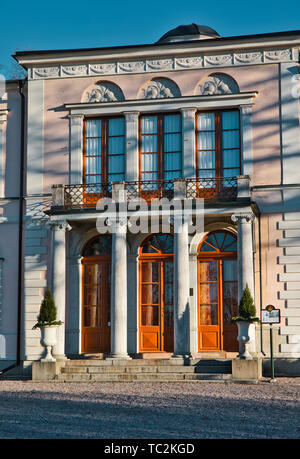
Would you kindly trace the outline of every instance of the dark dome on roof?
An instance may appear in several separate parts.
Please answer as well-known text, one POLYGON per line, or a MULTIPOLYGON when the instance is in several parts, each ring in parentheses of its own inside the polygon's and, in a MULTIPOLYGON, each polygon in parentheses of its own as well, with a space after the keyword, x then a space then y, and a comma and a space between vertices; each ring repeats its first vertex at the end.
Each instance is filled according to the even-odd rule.
POLYGON ((199 40, 204 39, 220 38, 220 35, 216 31, 211 28, 207 26, 198 25, 193 23, 188 25, 181 25, 169 31, 160 38, 156 43, 167 43, 183 41, 199 40))

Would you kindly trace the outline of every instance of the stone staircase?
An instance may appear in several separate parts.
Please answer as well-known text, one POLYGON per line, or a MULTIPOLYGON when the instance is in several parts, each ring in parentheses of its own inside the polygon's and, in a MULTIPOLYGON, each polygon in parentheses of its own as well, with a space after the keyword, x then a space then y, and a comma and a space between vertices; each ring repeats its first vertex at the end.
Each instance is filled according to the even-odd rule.
POLYGON ((68 360, 56 376, 56 381, 67 382, 86 382, 90 381, 105 382, 188 382, 214 381, 223 382, 230 380, 232 376, 230 359, 185 359, 143 359, 121 360, 68 360))

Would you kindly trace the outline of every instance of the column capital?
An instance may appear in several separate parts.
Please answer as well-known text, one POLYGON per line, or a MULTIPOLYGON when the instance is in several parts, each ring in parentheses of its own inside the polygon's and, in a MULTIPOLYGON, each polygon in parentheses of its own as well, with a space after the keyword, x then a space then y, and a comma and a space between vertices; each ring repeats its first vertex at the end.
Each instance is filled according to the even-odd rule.
POLYGON ((185 224, 192 225, 193 221, 193 219, 191 215, 187 215, 182 212, 178 213, 180 214, 176 214, 169 217, 168 220, 172 225, 181 225, 185 224))
POLYGON ((127 232, 127 227, 130 227, 131 224, 130 223, 127 219, 127 217, 119 217, 115 216, 117 217, 107 218, 106 223, 111 229, 113 233, 116 232, 127 232))
POLYGON ((182 115, 184 119, 194 119, 195 114, 197 110, 197 108, 195 107, 188 107, 186 108, 181 108, 182 115))
POLYGON ((69 114, 68 117, 72 126, 81 126, 82 124, 83 118, 84 120, 84 115, 82 114, 69 114))
POLYGON ((82 258, 83 258, 81 254, 77 254, 72 256, 67 257, 68 260, 71 265, 74 265, 81 264, 82 260, 82 258))
POLYGON ((133 122, 137 121, 140 113, 139 111, 124 111, 123 113, 124 117, 125 115, 126 121, 133 122))
POLYGON ((66 232, 67 231, 71 231, 72 229, 68 222, 64 221, 51 221, 47 223, 49 224, 48 225, 52 231, 62 231, 66 232))
POLYGON ((252 105, 242 105, 241 107, 241 111, 243 115, 248 115, 252 114, 252 105))
POLYGON ((250 212, 243 212, 239 213, 236 213, 231 216, 231 220, 235 223, 252 223, 255 219, 256 218, 254 214, 250 212))
POLYGON ((8 109, 7 109, 2 110, 1 108, 0 113, 0 124, 3 124, 7 122, 7 115, 9 111, 8 109))

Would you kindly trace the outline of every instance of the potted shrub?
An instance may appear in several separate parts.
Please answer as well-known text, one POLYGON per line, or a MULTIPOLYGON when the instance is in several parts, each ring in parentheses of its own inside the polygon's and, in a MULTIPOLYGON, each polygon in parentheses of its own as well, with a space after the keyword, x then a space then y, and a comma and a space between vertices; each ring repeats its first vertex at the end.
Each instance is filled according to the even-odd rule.
POLYGON ((239 305, 238 316, 232 317, 232 322, 237 324, 238 328, 239 353, 239 359, 252 358, 248 350, 248 346, 250 341, 249 330, 250 325, 255 322, 259 322, 259 318, 256 315, 256 309, 254 303, 248 284, 247 283, 243 293, 239 305))
POLYGON ((47 351, 46 356, 43 360, 48 361, 55 361, 55 359, 51 353, 52 348, 57 342, 57 327, 63 323, 57 319, 57 310, 52 294, 48 288, 43 299, 38 317, 38 322, 34 325, 33 329, 40 328, 42 337, 41 342, 45 346, 47 351))

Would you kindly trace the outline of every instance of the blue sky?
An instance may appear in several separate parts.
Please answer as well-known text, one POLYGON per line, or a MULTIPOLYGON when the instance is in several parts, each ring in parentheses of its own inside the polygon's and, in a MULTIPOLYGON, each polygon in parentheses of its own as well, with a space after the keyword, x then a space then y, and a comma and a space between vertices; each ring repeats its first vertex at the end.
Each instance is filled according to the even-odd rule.
POLYGON ((97 47, 154 43, 167 31, 181 24, 195 23, 210 26, 223 36, 243 35, 294 30, 300 30, 300 2, 295 0, 284 2, 251 0, 251 2, 218 0, 208 1, 171 0, 131 1, 121 0, 93 2, 89 0, 52 0, 48 2, 29 0, 25 2, 7 0, 0 3, 1 30, 0 39, 0 71, 8 77, 12 70, 13 60, 10 56, 16 51, 97 47))

